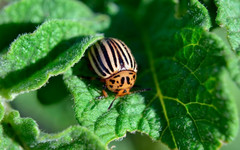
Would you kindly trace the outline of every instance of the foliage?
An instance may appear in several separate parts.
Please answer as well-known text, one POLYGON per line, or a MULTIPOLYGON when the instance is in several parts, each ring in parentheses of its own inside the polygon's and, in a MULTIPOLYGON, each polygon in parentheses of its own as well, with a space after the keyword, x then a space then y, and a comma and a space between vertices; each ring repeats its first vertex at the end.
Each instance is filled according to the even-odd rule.
MULTIPOLYGON (((167 0, 151 0, 135 1, 131 0, 111 1, 104 0, 96 2, 90 0, 81 2, 74 0, 54 0, 50 1, 42 0, 14 0, 0 10, 0 98, 1 102, 0 109, 0 117, 1 121, 0 136, 1 149, 107 149, 109 143, 114 140, 125 136, 127 132, 143 132, 154 140, 163 142, 171 149, 218 149, 224 143, 230 142, 236 137, 239 124, 236 103, 238 97, 240 81, 239 49, 240 41, 239 27, 240 23, 237 19, 239 14, 240 2, 236 1, 211 0, 201 1, 195 0, 174 2, 167 0), (138 63, 138 74, 137 85, 144 88, 153 88, 149 92, 132 94, 117 99, 111 110, 106 109, 114 98, 114 93, 108 92, 110 96, 101 100, 95 99, 102 94, 100 81, 86 79, 85 77, 97 76, 90 69, 85 52, 88 47, 104 37, 115 37, 124 41, 131 49, 138 63), (31 117, 20 117, 19 111, 14 109, 16 103, 9 103, 13 100, 17 101, 20 94, 37 91, 37 98, 45 107, 56 104, 64 98, 74 101, 73 108, 78 124, 71 126, 59 133, 49 134, 43 131, 31 117), (214 29, 226 30, 226 37, 220 35, 214 29), (89 7, 102 13, 94 13, 89 7), (52 78, 57 80, 52 83, 52 78), (72 98, 68 98, 70 93, 72 98)), ((61 110, 58 115, 65 112, 61 110)))

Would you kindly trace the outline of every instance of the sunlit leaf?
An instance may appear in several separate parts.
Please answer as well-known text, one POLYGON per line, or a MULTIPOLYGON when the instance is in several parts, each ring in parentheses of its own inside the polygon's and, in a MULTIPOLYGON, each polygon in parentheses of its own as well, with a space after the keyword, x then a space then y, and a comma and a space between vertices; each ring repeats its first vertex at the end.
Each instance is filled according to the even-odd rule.
MULTIPOLYGON (((144 9, 144 13, 135 13, 127 7, 123 6, 126 10, 117 16, 117 21, 107 34, 111 36, 118 36, 119 30, 124 32, 127 37, 125 42, 129 45, 136 57, 139 67, 138 79, 136 84, 140 84, 144 87, 154 88, 144 97, 139 94, 134 94, 120 98, 115 102, 113 107, 109 112, 107 109, 114 97, 112 96, 103 100, 95 100, 101 93, 101 86, 94 83, 98 81, 90 81, 79 78, 70 71, 66 73, 64 79, 74 98, 76 116, 80 124, 99 136, 102 141, 107 144, 112 140, 124 136, 127 131, 138 131, 146 133, 155 140, 160 140, 172 149, 216 149, 220 147, 223 142, 229 142, 236 136, 238 125, 237 113, 232 94, 228 87, 228 83, 231 79, 228 70, 228 50, 217 36, 208 32, 210 26, 210 20, 206 8, 197 1, 193 0, 189 3, 188 12, 181 18, 175 18, 175 4, 169 1, 156 1, 149 3, 144 9), (127 25, 129 22, 131 26, 127 25)), ((124 34, 121 34, 122 38, 123 41, 124 34)))
POLYGON ((17 95, 21 93, 37 89, 44 85, 51 76, 57 75, 62 73, 75 64, 83 55, 85 51, 89 45, 102 37, 102 35, 92 36, 87 36, 94 34, 94 31, 87 28, 82 24, 74 21, 58 20, 47 22, 40 26, 35 32, 31 34, 27 34, 20 36, 17 40, 12 43, 8 53, 0 57, 0 78, 0 94, 2 98, 7 99, 13 99, 17 95))

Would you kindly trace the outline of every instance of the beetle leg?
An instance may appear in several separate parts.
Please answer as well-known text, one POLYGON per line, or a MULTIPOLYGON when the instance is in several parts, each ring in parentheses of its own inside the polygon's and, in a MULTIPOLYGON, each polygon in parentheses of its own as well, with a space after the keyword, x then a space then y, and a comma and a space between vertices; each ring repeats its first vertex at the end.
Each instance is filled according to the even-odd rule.
POLYGON ((119 96, 116 95, 114 99, 111 103, 108 108, 108 112, 110 110, 114 102, 119 96))
POLYGON ((102 93, 104 97, 108 97, 108 95, 106 91, 107 86, 104 84, 103 86, 102 93))
POLYGON ((108 97, 108 94, 107 93, 103 88, 102 93, 104 97, 108 97))
POLYGON ((105 92, 106 86, 107 85, 103 85, 102 93, 103 95, 96 98, 96 99, 100 99, 108 97, 108 95, 106 91, 105 92))

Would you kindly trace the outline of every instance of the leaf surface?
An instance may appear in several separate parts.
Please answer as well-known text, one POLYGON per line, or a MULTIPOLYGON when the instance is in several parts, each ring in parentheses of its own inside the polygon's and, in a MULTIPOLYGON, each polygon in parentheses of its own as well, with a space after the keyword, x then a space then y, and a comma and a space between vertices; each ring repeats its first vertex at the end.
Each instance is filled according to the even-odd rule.
POLYGON ((109 20, 108 16, 100 14, 96 14, 91 11, 86 5, 79 1, 73 0, 67 0, 69 1, 61 0, 53 0, 49 1, 43 0, 19 0, 19 1, 12 3, 3 8, 0 12, 0 33, 1 31, 0 38, 1 38, 0 43, 0 51, 4 48, 9 46, 10 42, 12 42, 18 35, 22 33, 26 33, 34 31, 37 26, 46 21, 53 19, 57 19, 72 20, 83 24, 92 30, 99 31, 107 28, 109 24, 109 20))
POLYGON ((21 148, 28 149, 87 149, 100 150, 105 149, 104 145, 100 142, 98 138, 86 129, 79 126, 70 127, 62 132, 57 134, 47 134, 40 131, 35 121, 30 118, 20 118, 18 111, 12 111, 7 114, 2 122, 0 133, 2 134, 1 138, 1 149, 8 149, 12 148, 17 149, 23 149, 21 148))
POLYGON ((238 0, 233 0, 229 1, 223 0, 215 0, 215 3, 217 7, 218 8, 217 13, 216 21, 219 26, 220 24, 220 27, 223 27, 227 29, 227 37, 231 47, 239 56, 240 54, 240 25, 239 27, 240 22, 239 17, 240 19, 240 4, 238 0))
POLYGON ((0 92, 1 98, 6 99, 13 99, 17 95, 21 93, 37 89, 44 85, 51 76, 57 75, 62 73, 79 61, 82 56, 89 45, 93 43, 98 39, 102 38, 102 35, 90 36, 88 35, 93 35, 95 32, 87 28, 82 24, 78 22, 73 21, 59 20, 49 21, 41 25, 34 33, 30 34, 26 34, 21 36, 15 41, 11 45, 8 53, 0 57, 0 78, 0 92))
MULTIPOLYGON (((96 31, 105 29, 108 23, 106 17, 96 15, 81 2, 73 1, 54 0, 48 3, 42 0, 37 0, 33 7, 33 1, 27 0, 20 0, 6 7, 0 12, 0 29, 15 27, 15 24, 20 24, 26 27, 28 23, 36 25, 44 21, 33 33, 21 35, 11 44, 8 53, 5 47, 0 48, 5 50, 0 55, 0 99, 11 100, 20 94, 41 88, 51 76, 62 74, 64 82, 74 99, 74 109, 76 117, 80 126, 71 127, 58 134, 47 134, 40 131, 35 121, 30 118, 20 118, 19 113, 0 106, 0 120, 2 119, 0 129, 1 149, 105 149, 110 141, 124 137, 127 132, 133 132, 137 131, 145 133, 155 140, 159 140, 172 149, 218 149, 224 143, 231 142, 236 135, 238 127, 238 119, 236 110, 234 93, 232 89, 236 88, 232 80, 238 73, 231 70, 238 70, 238 60, 233 52, 213 33, 209 32, 212 23, 207 9, 197 0, 184 1, 186 5, 166 0, 140 1, 136 3, 128 0, 123 0, 118 3, 118 11, 112 11, 112 23, 105 35, 121 39, 130 47, 138 63, 138 78, 136 84, 144 88, 153 88, 149 92, 132 94, 117 99, 111 110, 107 109, 114 98, 114 93, 108 92, 109 97, 101 100, 96 99, 101 93, 102 83, 96 80, 88 80, 84 77, 92 74, 84 54, 87 48, 98 40, 102 39, 104 35, 96 34, 96 31)), ((230 23, 226 16, 222 16, 220 21, 230 23)), ((138 90, 135 86, 132 91, 138 90)), ((219 12, 223 2, 219 6, 219 12)), ((236 42, 231 43, 236 46, 236 42)))
MULTIPOLYGON (((0 12, 0 24, 13 23, 40 23, 47 20, 54 19, 58 19, 73 20, 87 23, 92 24, 97 23, 102 27, 107 25, 109 21, 107 16, 105 15, 98 14, 98 15, 93 13, 85 4, 79 1, 73 0, 67 0, 69 1, 61 0, 51 0, 53 1, 37 0, 34 1, 30 0, 19 0, 19 1, 12 3, 11 3, 5 7, 0 12)), ((91 27, 93 28, 97 26, 96 25, 91 27)))
POLYGON ((106 35, 113 37, 118 37, 127 43, 133 52, 139 65, 139 69, 137 83, 147 88, 154 88, 150 92, 143 94, 132 94, 116 100, 111 111, 106 110, 114 97, 110 92, 110 97, 103 100, 94 99, 101 94, 101 86, 94 81, 89 81, 79 78, 71 71, 65 73, 64 80, 74 97, 76 114, 79 124, 86 127, 100 138, 107 145, 111 140, 122 137, 129 131, 131 132, 136 131, 144 132, 156 140, 160 140, 172 149, 216 149, 220 147, 223 142, 229 142, 235 137, 238 126, 237 112, 234 104, 234 100, 228 87, 228 82, 231 78, 228 71, 228 66, 229 60, 227 54, 228 50, 217 36, 207 31, 211 25, 210 18, 206 9, 202 4, 195 0, 190 0, 187 13, 181 18, 176 18, 175 4, 169 1, 152 1, 137 5, 137 8, 142 8, 136 11, 136 5, 132 7, 124 3, 121 7, 123 11, 113 18, 113 23, 106 35), (118 31, 122 31, 121 36, 118 31))

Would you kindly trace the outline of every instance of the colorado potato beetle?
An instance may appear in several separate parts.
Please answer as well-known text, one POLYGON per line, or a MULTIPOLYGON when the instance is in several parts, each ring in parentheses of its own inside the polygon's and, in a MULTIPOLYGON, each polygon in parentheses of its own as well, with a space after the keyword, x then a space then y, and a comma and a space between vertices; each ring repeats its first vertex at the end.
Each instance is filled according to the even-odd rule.
MULTIPOLYGON (((88 52, 88 57, 91 65, 94 71, 100 76, 102 80, 105 84, 104 86, 108 88, 112 92, 116 93, 115 99, 112 102, 108 108, 108 111, 112 106, 113 102, 119 97, 129 94, 134 93, 129 91, 131 90, 131 89, 134 85, 136 80, 137 74, 137 64, 134 57, 133 56, 130 49, 127 47, 125 43, 120 40, 113 38, 105 38, 101 40, 100 40, 90 47, 90 49, 88 52)), ((107 97, 107 92, 103 89, 103 93, 104 97, 107 97)), ((142 91, 138 91, 136 92, 141 92, 146 90, 140 90, 142 91)))

